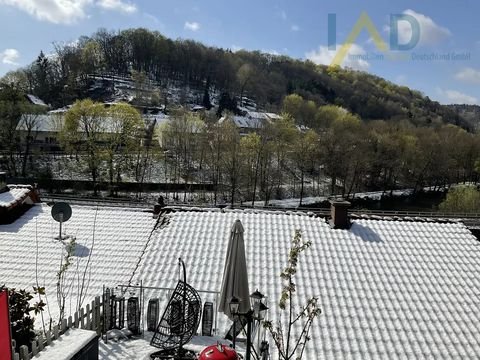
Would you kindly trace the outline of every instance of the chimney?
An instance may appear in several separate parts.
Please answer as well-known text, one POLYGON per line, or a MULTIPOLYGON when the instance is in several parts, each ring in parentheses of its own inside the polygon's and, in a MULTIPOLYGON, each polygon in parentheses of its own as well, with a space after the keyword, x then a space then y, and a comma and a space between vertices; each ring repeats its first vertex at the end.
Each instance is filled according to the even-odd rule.
POLYGON ((164 209, 165 205, 165 204, 163 196, 159 196, 159 197, 156 204, 154 206, 153 211, 154 217, 158 217, 163 207, 164 209))
POLYGON ((349 229, 351 225, 350 220, 348 214, 348 209, 351 205, 351 203, 342 199, 340 200, 330 200, 331 206, 331 218, 329 222, 333 229, 349 229))

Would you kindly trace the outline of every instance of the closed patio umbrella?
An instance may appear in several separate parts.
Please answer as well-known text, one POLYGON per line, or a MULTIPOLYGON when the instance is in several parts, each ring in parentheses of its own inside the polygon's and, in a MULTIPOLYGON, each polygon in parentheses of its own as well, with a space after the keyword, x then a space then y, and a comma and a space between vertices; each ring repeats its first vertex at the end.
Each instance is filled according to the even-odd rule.
POLYGON ((239 312, 246 313, 250 308, 250 295, 248 281, 244 239, 243 235, 244 231, 242 224, 240 220, 236 220, 232 228, 228 245, 226 258, 218 311, 223 313, 233 320, 229 305, 230 299, 234 296, 240 300, 239 312))

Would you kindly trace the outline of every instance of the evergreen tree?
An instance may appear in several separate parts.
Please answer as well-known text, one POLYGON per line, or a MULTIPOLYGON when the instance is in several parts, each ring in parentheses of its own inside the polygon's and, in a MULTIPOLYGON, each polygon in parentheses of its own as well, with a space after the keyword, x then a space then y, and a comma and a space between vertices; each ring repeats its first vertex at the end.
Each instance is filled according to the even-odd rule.
POLYGON ((202 105, 208 110, 210 110, 212 106, 210 98, 209 90, 210 86, 210 76, 208 76, 207 79, 203 97, 202 105))
POLYGON ((36 95, 45 101, 50 103, 50 63, 48 59, 44 54, 42 50, 35 63, 34 70, 36 78, 36 82, 34 90, 36 95))

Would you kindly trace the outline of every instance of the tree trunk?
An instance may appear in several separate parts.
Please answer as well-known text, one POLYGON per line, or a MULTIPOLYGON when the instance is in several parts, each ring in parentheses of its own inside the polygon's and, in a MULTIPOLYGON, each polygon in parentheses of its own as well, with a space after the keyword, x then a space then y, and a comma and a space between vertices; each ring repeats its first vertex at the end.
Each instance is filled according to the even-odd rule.
POLYGON ((302 168, 301 173, 301 181, 300 196, 300 200, 299 204, 300 208, 302 206, 304 191, 304 171, 302 168))

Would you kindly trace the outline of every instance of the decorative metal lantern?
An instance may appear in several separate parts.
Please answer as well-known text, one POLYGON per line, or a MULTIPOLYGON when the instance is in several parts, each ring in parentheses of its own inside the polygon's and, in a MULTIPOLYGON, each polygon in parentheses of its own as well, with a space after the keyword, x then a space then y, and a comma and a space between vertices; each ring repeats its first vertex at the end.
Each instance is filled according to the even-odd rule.
POLYGON ((213 319, 213 315, 214 311, 212 302, 205 302, 203 309, 202 322, 202 336, 212 336, 213 319))
POLYGON ((119 297, 112 295, 111 298, 111 311, 110 322, 111 328, 122 329, 124 328, 125 316, 125 298, 123 297, 119 297))
POLYGON ((156 298, 154 299, 150 299, 148 304, 147 313, 147 330, 150 331, 155 331, 158 322, 159 316, 159 300, 160 299, 156 298))
POLYGON ((141 333, 140 328, 140 312, 139 301, 138 297, 131 297, 128 299, 127 306, 127 324, 128 328, 134 335, 138 335, 141 333))

